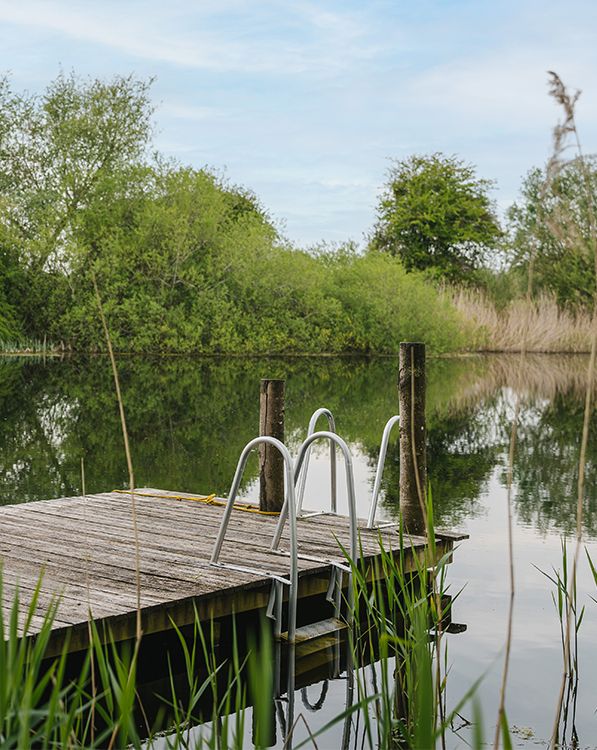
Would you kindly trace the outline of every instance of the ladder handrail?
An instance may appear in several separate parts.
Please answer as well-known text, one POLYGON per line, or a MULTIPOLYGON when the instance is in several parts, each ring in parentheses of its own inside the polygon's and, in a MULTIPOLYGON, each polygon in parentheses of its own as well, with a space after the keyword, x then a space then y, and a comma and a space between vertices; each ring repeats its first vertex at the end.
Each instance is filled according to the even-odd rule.
POLYGON ((311 712, 317 712, 323 707, 329 688, 329 679, 325 679, 322 683, 319 699, 313 704, 309 701, 308 692, 308 686, 303 687, 301 690, 301 699, 304 706, 311 712))
MULTIPOLYGON (((337 513, 337 489, 336 458, 335 443, 330 440, 330 461, 331 483, 331 509, 332 513, 337 513)), ((312 415, 309 422, 307 434, 308 437, 314 434, 317 423, 323 415, 327 418, 329 430, 331 432, 336 433, 335 419, 331 411, 325 407, 319 407, 312 415)), ((303 469, 300 475, 297 496, 297 514, 301 513, 304 498, 305 488, 311 452, 311 446, 309 446, 305 457, 303 469)))
POLYGON ((298 582, 297 538, 296 521, 295 478, 293 470, 293 462, 287 447, 279 440, 269 436, 259 436, 247 443, 240 456, 232 483, 223 517, 210 561, 211 564, 217 564, 230 519, 234 503, 239 490, 243 473, 251 451, 260 444, 265 443, 273 446, 281 453, 285 464, 286 494, 283 509, 290 507, 290 544, 291 548, 290 561, 290 580, 288 626, 288 641, 293 642, 295 637, 297 604, 298 582))
POLYGON ((383 431, 377 468, 372 495, 370 503, 370 509, 366 528, 370 529, 374 527, 375 518, 377 510, 378 499, 379 495, 389 440, 391 431, 394 425, 400 422, 400 415, 393 415, 387 422, 383 431))
MULTIPOLYGON (((344 456, 346 476, 349 512, 351 545, 350 544, 352 562, 356 562, 358 556, 357 525, 355 489, 351 453, 345 441, 337 433, 326 431, 319 431, 307 437, 301 446, 295 464, 295 481, 299 477, 307 449, 318 439, 328 439, 334 442, 340 449, 344 456)), ((277 551, 281 537, 289 512, 288 494, 281 511, 271 546, 272 551, 277 551)), ((290 515, 292 517, 292 507, 290 515)))

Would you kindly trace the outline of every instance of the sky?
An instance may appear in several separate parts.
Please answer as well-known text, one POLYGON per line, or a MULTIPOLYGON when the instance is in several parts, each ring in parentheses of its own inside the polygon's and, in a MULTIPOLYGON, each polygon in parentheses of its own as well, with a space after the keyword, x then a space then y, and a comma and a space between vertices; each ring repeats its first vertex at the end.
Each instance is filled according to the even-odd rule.
POLYGON ((496 181, 492 195, 501 214, 516 199, 521 181, 531 167, 544 164, 549 154, 552 129, 561 113, 547 95, 547 70, 556 70, 568 86, 582 90, 576 116, 585 151, 597 151, 597 1, 577 0, 562 2, 523 0, 343 0, 308 2, 301 0, 93 0, 0 0, 0 72, 10 73, 13 88, 39 94, 61 71, 102 78, 131 73, 141 78, 154 77, 156 149, 182 163, 209 168, 254 191, 286 236, 301 247, 352 240, 363 244, 374 223, 377 201, 392 160, 437 152, 454 155, 477 167, 478 176, 496 181))

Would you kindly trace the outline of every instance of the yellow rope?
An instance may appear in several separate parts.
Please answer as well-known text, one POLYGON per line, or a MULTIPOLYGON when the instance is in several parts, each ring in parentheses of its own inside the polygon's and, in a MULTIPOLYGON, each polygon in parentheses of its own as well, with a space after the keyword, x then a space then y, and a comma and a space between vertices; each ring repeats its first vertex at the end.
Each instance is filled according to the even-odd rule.
MULTIPOLYGON (((170 494, 145 493, 134 491, 135 496, 179 500, 189 500, 199 502, 210 505, 219 506, 223 507, 227 505, 227 501, 217 500, 215 492, 205 497, 176 495, 170 494)), ((257 507, 250 504, 235 503, 232 507, 236 510, 263 515, 274 516, 278 516, 280 512, 262 511, 257 507)), ((116 489, 112 492, 120 494, 130 494, 130 490, 122 490, 116 489)))

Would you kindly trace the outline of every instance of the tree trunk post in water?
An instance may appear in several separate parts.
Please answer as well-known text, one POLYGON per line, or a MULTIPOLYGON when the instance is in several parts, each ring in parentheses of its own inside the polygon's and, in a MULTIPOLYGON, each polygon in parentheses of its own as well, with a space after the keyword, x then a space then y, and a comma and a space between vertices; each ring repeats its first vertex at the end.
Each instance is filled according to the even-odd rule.
MULTIPOLYGON (((262 444, 259 449, 260 477, 260 511, 280 512, 284 501, 284 459, 277 449, 270 445, 262 444)), ((270 436, 284 442, 285 394, 285 380, 262 379, 260 387, 260 436, 270 436)))
POLYGON ((400 505, 405 532, 412 535, 424 535, 426 530, 426 483, 427 479, 426 458, 425 397, 426 380, 425 373, 425 344, 419 343, 401 342, 399 353, 399 399, 400 421, 400 505))

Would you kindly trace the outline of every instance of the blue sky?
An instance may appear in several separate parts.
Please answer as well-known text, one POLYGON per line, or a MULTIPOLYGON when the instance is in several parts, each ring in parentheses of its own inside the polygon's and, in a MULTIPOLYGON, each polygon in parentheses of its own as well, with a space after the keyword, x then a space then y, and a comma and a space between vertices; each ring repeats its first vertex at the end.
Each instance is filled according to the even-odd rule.
POLYGON ((438 151, 457 155, 477 166, 479 175, 497 181, 494 197, 502 211, 516 197, 522 176, 533 166, 544 162, 549 152, 552 127, 560 113, 546 95, 546 69, 556 69, 567 84, 584 90, 578 105, 578 123, 586 151, 597 150, 597 2, 509 0, 435 0, 336 2, 213 0, 131 0, 86 2, 69 0, 0 0, 0 70, 10 72, 14 88, 40 92, 61 69, 95 77, 131 72, 141 77, 155 76, 156 146, 165 154, 198 167, 207 165, 255 191, 291 240, 304 246, 322 242, 362 241, 374 222, 377 197, 391 159, 438 151))

